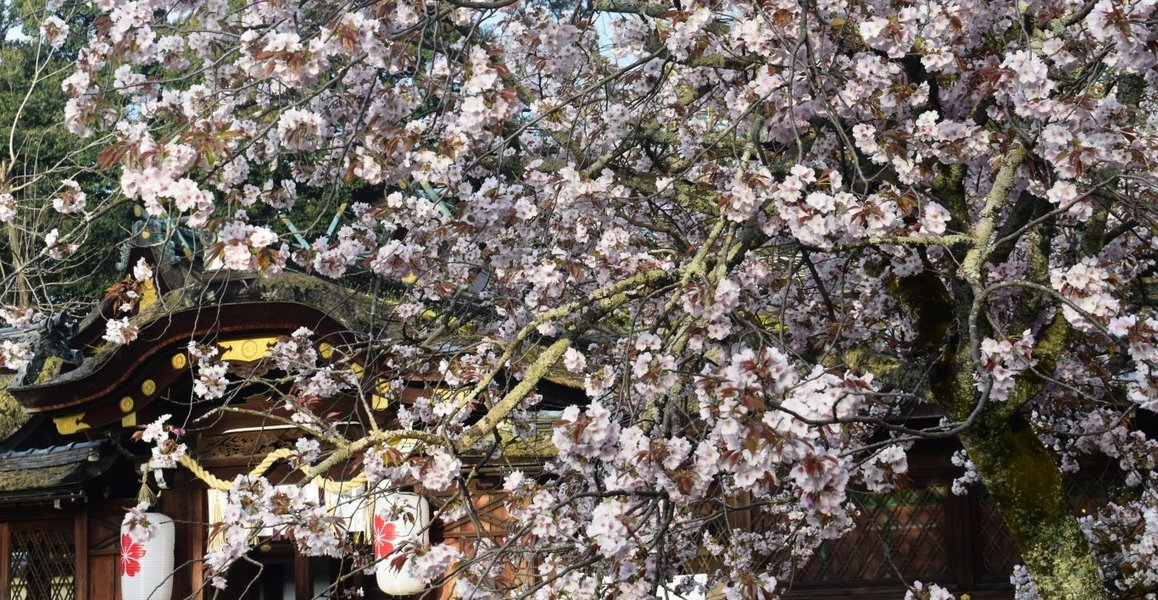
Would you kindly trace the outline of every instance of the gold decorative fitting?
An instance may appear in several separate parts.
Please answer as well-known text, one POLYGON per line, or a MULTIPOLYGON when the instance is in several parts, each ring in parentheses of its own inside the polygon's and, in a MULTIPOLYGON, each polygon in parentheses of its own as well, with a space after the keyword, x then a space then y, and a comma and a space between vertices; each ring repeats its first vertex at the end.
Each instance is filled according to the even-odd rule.
POLYGON ((371 397, 371 406, 373 410, 385 410, 389 405, 388 395, 390 387, 390 381, 383 379, 378 379, 375 384, 374 392, 371 397))
POLYGON ((142 382, 140 390, 147 396, 151 396, 155 393, 156 389, 156 383, 151 379, 147 379, 142 382))
POLYGON ((121 420, 121 426, 129 428, 137 426, 137 421, 135 412, 125 415, 121 420))
POLYGON ((134 407, 134 402, 132 397, 127 396, 120 399, 119 406, 122 412, 127 413, 131 412, 134 407))
POLYGON ((319 345, 319 354, 323 359, 328 360, 333 356, 334 348, 330 343, 324 342, 319 345))
POLYGON ((277 337, 261 337, 220 342, 219 344, 224 350, 221 355, 221 361, 235 361, 250 362, 255 361, 265 356, 269 353, 270 348, 277 343, 277 337))
POLYGON ((53 418, 54 422, 59 433, 63 435, 69 435, 87 429, 91 426, 84 422, 85 412, 80 412, 53 418))
POLYGON ((171 364, 174 369, 181 370, 186 366, 187 362, 186 356, 182 353, 178 353, 173 356, 171 360, 171 364))
POLYGON ((159 301, 159 297, 157 289, 152 280, 142 281, 139 287, 140 298, 138 302, 139 310, 144 310, 155 304, 159 301))

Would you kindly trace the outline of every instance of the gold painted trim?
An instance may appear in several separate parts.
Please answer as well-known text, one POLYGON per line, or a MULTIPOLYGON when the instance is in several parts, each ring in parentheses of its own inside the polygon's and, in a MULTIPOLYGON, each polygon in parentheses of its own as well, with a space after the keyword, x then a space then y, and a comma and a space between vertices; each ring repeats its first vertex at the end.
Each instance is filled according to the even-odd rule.
POLYGON ((220 359, 224 361, 233 361, 252 362, 264 357, 269 354, 270 350, 277 342, 277 337, 261 337, 257 338, 238 339, 223 341, 218 343, 223 349, 220 359))
POLYGON ((59 433, 63 435, 68 435, 91 428, 90 425, 84 422, 85 412, 80 412, 53 418, 53 420, 59 433))
POLYGON ((139 289, 140 298, 138 302, 138 310, 144 310, 155 304, 159 301, 159 296, 156 287, 151 279, 141 282, 139 289))
POLYGON ((371 408, 374 410, 385 410, 389 405, 389 400, 387 394, 390 386, 390 382, 384 379, 377 379, 374 391, 371 396, 371 408))

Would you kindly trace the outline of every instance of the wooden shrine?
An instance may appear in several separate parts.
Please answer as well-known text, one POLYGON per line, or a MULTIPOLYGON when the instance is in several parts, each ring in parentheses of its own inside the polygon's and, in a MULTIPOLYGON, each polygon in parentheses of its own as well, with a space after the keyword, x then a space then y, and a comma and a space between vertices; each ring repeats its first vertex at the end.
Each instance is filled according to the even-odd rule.
MULTIPOLYGON (((257 390, 234 403, 235 410, 209 420, 200 419, 211 405, 193 401, 189 342, 217 345, 233 370, 268 368, 261 362, 277 339, 305 326, 315 332, 319 353, 334 353, 377 326, 372 297, 302 273, 286 272, 270 277, 206 269, 189 234, 146 221, 123 254, 126 270, 142 258, 155 269, 155 277, 140 289, 134 322, 140 329, 135 341, 120 346, 102 340, 106 322, 114 313, 112 299, 105 299, 73 329, 51 321, 40 333, 37 358, 25 372, 3 374, 0 413, 0 600, 120 600, 123 563, 120 524, 127 508, 136 504, 150 448, 131 439, 140 426, 170 413, 175 423, 189 423, 189 454, 204 471, 196 476, 188 469, 167 470, 156 508, 173 519, 174 570, 171 575, 172 598, 270 599, 319 597, 337 578, 364 589, 368 598, 386 598, 370 578, 342 560, 301 557, 287 540, 267 542, 231 570, 226 591, 208 589, 200 560, 212 542, 213 480, 227 481, 244 472, 264 475, 275 481, 295 482, 290 465, 262 460, 292 446, 300 433, 269 416, 278 401, 257 390)), ((950 465, 951 442, 925 442, 914 449, 906 486, 889 495, 854 494, 862 527, 844 539, 826 545, 798 579, 789 598, 897 598, 904 594, 898 577, 934 581, 976 599, 1012 597, 1007 577, 1018 555, 1000 519, 982 493, 954 497, 948 486, 960 470, 950 465)), ((477 521, 431 522, 430 539, 470 546, 480 524, 501 540, 505 520, 498 473, 486 472, 472 484, 477 521)), ((389 427, 394 411, 371 397, 371 406, 341 396, 322 408, 345 432, 355 436, 372 420, 389 427)), ((582 391, 562 378, 541 385, 545 425, 558 408, 585 401, 582 391)), ((1085 471, 1097 476, 1073 480, 1075 503, 1083 511, 1106 494, 1097 465, 1085 471)), ((338 465, 328 476, 336 482, 355 480, 360 464, 338 465)), ((401 396, 404 403, 429 392, 419 375, 401 396)), ((543 460, 532 447, 522 459, 531 470, 543 460)), ((428 593, 427 597, 449 597, 449 588, 428 593)))

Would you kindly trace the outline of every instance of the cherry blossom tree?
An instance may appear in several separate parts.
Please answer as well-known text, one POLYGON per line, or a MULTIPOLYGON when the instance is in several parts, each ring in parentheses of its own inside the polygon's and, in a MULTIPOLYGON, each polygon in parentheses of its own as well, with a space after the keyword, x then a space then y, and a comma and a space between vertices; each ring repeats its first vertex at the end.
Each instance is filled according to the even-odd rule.
MULTIPOLYGON (((450 570, 463 597, 562 597, 567 593, 653 597, 699 555, 715 555, 706 584, 740 597, 775 596, 818 545, 849 530, 851 488, 886 492, 906 470, 906 452, 917 439, 956 438, 965 450, 959 461, 989 491, 1022 552, 1021 591, 1047 598, 1099 598, 1156 588, 1158 446, 1136 424, 1158 407, 1153 300, 1146 282, 1154 270, 1155 42, 1155 3, 1145 0, 767 1, 664 4, 633 0, 584 0, 569 7, 516 0, 338 1, 94 0, 97 17, 64 85, 66 126, 83 140, 108 136, 101 166, 119 169, 119 188, 106 201, 133 200, 152 216, 177 215, 206 234, 225 268, 274 274, 292 268, 393 296, 375 309, 382 323, 364 343, 386 372, 422 374, 452 392, 401 404, 403 375, 364 391, 348 366, 325 361, 305 330, 278 345, 271 360, 300 384, 282 389, 286 419, 310 434, 297 453, 311 476, 349 459, 364 461, 370 481, 454 492, 446 512, 465 511, 473 455, 503 465, 505 431, 533 438, 540 383, 560 372, 583 387, 588 403, 565 409, 549 434, 552 459, 539 471, 506 475, 510 537, 461 554, 443 545, 416 553, 416 571, 433 582, 450 570), (1098 515, 1076 519, 1063 489, 1063 475, 1089 452, 1116 460, 1129 492, 1098 515), (357 392, 387 395, 395 412, 363 438, 345 439, 311 411, 309 399, 357 392), (302 226, 300 240, 276 218, 353 188, 364 191, 332 231, 302 226), (915 428, 904 417, 922 404, 944 416, 935 426, 915 428), (735 509, 751 515, 747 529, 726 518, 735 509)), ((206 560, 217 584, 252 541, 245 528, 292 527, 303 552, 345 553, 308 498, 274 501, 267 481, 239 478, 228 495, 237 509, 228 544, 206 560)), ((220 405, 243 388, 211 348, 200 348, 197 397, 220 405)), ((158 422, 143 433, 162 462, 180 463, 179 429, 158 422)), ((88 242, 78 234, 44 231, 43 262, 88 242)), ((43 18, 42 39, 54 41, 69 4, 53 4, 43 18)), ((136 332, 129 318, 109 321, 108 340, 130 343, 136 332)), ((86 215, 100 207, 62 198, 61 213, 86 215)), ((913 596, 938 598, 943 589, 913 582, 913 596)))

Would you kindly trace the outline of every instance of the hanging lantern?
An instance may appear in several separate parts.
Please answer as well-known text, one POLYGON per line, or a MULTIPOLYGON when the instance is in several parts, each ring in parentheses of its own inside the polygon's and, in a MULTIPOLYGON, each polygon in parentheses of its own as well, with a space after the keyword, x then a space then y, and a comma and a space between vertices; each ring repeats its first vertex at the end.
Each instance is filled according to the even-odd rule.
POLYGON ((128 534, 128 525, 122 524, 121 531, 120 557, 121 591, 123 600, 170 600, 172 593, 174 562, 175 528, 172 519, 160 513, 150 512, 143 514, 155 532, 147 541, 136 541, 128 534))
POLYGON ((413 569, 414 557, 409 558, 398 568, 394 567, 399 555, 390 555, 397 549, 409 544, 424 547, 429 546, 429 533, 430 511, 428 502, 423 496, 412 493, 390 493, 378 497, 373 522, 373 535, 374 555, 377 560, 376 578, 379 588, 386 593, 396 595, 407 595, 418 594, 426 589, 426 585, 415 576, 413 569))

